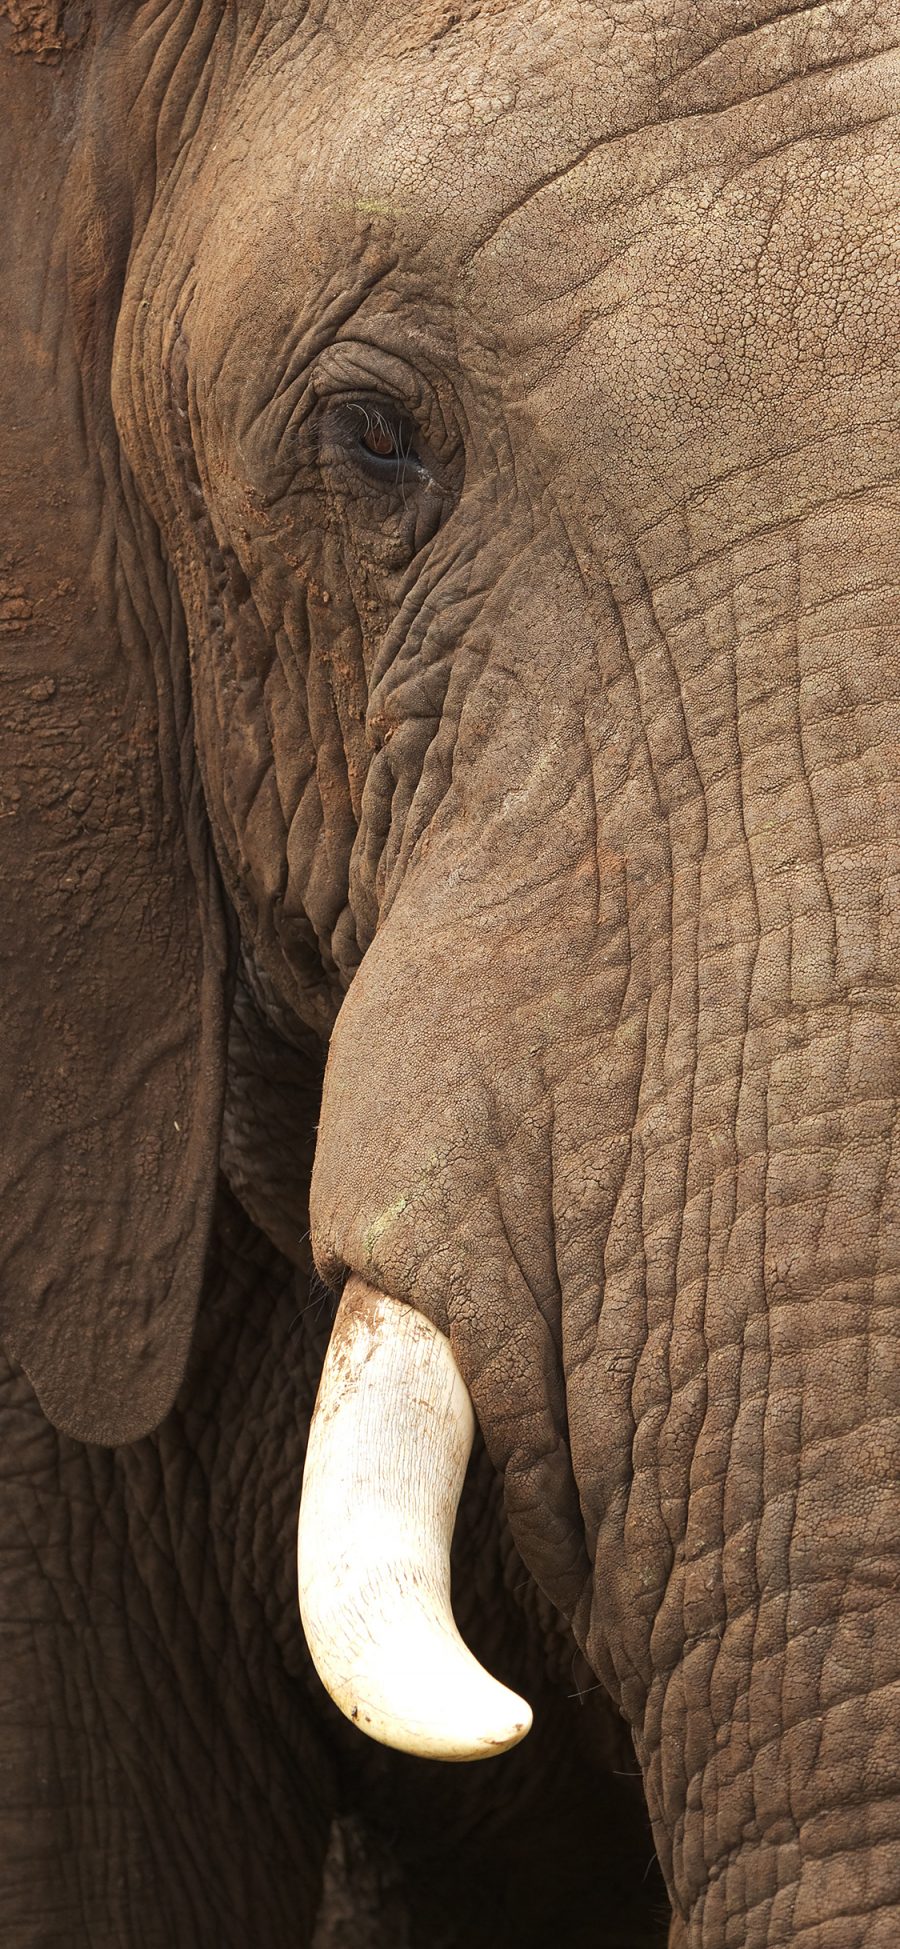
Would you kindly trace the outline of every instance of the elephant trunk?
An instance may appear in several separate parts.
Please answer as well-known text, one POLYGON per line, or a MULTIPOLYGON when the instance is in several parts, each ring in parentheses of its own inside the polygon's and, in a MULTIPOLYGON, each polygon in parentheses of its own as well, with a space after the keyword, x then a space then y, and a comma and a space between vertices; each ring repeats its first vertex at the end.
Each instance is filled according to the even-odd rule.
POLYGON ((328 1350, 309 1438, 298 1529, 299 1606, 311 1655, 324 1685, 345 1715, 372 1737, 407 1752, 450 1760, 469 1760, 496 1755, 520 1741, 532 1724, 529 1706, 486 1673, 463 1644, 451 1612, 449 1551, 458 1502, 473 1439, 474 1417, 469 1397, 447 1339, 421 1315, 353 1278, 346 1287, 328 1350))

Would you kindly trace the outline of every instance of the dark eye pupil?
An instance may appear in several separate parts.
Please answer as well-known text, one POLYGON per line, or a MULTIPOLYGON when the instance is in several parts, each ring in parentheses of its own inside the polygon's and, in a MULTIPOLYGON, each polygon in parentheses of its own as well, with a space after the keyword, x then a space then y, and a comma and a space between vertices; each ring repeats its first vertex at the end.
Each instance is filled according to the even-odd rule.
POLYGON ((381 412, 368 414, 360 435, 362 446, 371 454, 380 458, 390 458, 398 453, 398 443, 396 434, 381 412))

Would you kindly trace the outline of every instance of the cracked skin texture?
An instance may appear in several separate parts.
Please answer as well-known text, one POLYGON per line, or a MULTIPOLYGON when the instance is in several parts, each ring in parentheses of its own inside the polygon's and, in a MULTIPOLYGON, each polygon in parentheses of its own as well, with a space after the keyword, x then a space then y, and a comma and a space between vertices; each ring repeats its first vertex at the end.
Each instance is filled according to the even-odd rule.
MULTIPOLYGON (((16 1219, 3 1290, 5 1332, 52 1420, 75 1436, 123 1441, 156 1427, 178 1387, 216 1219, 216 1162, 281 1264, 298 1252, 322 1047, 332 1032, 312 1188, 312 1244, 327 1280, 349 1266, 448 1329, 473 1398, 517 1549, 631 1727, 680 1949, 888 1949, 898 1926, 890 1391, 900 1235, 896 1181, 900 452, 898 394, 900 17, 894 4, 657 0, 617 5, 199 4, 97 8, 89 41, 33 96, 54 110, 57 196, 41 205, 12 383, 37 402, 14 481, 11 585, 46 625, 25 691, 13 666, 8 717, 27 732, 16 814, 38 838, 11 990, 16 1219), (423 465, 376 476, 362 457, 350 399, 394 403, 423 465), (53 478, 59 506, 53 550, 23 544, 45 532, 33 480, 53 478)), ((590 1874, 598 1939, 610 1907, 600 1825, 590 1874)))

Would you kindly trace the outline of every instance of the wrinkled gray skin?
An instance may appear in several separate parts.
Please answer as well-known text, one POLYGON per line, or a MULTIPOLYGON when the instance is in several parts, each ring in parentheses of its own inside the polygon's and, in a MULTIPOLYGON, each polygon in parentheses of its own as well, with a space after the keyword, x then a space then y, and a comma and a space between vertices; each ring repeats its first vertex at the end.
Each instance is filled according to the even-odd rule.
MULTIPOLYGON (((39 890, 22 923, 12 1045, 26 1139, 3 1308, 8 1340, 50 1418, 71 1436, 112 1443, 161 1430, 111 1459, 69 1447, 64 1497, 44 1422, 16 1447, 29 1497, 46 1474, 55 1522, 90 1557, 104 1500, 79 1490, 81 1470, 121 1471, 108 1578, 135 1523, 174 1572, 145 1597, 187 1692, 217 1648, 203 1626, 208 1555, 173 1547, 170 1511, 227 1550, 234 1505, 184 1500, 197 1455, 231 1441, 232 1418, 196 1408, 222 1346, 206 1296, 187 1394, 171 1419, 210 1238, 243 1256, 212 1200, 218 1159, 259 1249, 298 1262, 318 1053, 333 1028, 312 1185, 312 1249, 331 1286, 350 1268, 448 1330, 473 1398, 518 1550, 631 1728, 681 1949, 889 1949, 900 1923, 890 1705, 899 1631, 889 1609, 891 1340, 900 1257, 894 1141, 897 1077, 900 439, 896 4, 755 0, 297 5, 195 1, 100 10, 74 56, 40 289, 57 336, 41 400, 59 473, 87 455, 54 561, 91 559, 95 610, 62 593, 80 658, 72 681, 13 694, 33 744, 71 775, 62 813, 36 757, 24 791, 39 836, 39 890), (60 921, 66 845, 98 829, 60 921), (380 410, 395 448, 380 464, 370 434, 380 410)), ((603 1833, 589 1820, 585 1906, 556 1939, 613 1941, 603 1833)), ((290 1760, 323 1840, 317 1724, 301 1711, 290 1760)), ((297 1654, 284 1587, 272 1601, 262 1579, 258 1627, 289 1667, 297 1654)), ((254 1628, 227 1638, 237 1687, 254 1672, 254 1628)), ((553 1672, 552 1632, 538 1610, 521 1637, 553 1672)), ((103 1712, 105 1676, 60 1710, 103 1712)), ((175 1773, 181 1725, 174 1700, 163 1716, 175 1773)), ((653 1939, 647 1916, 623 1922, 622 1941, 653 1939)), ((271 1508, 254 1503, 271 1565, 271 1508)), ((257 1405, 254 1453, 273 1439, 257 1405)), ((547 1814, 545 1859, 563 1845, 547 1814)))

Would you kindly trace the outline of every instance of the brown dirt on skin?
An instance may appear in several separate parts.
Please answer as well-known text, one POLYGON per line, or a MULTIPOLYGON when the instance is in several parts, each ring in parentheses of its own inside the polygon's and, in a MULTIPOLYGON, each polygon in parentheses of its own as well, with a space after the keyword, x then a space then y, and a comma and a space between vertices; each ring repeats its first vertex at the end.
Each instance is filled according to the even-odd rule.
POLYGON ((27 54, 44 64, 56 65, 69 53, 78 48, 85 39, 89 23, 89 11, 85 0, 0 0, 0 25, 7 24, 4 36, 6 51, 16 55, 27 54))

